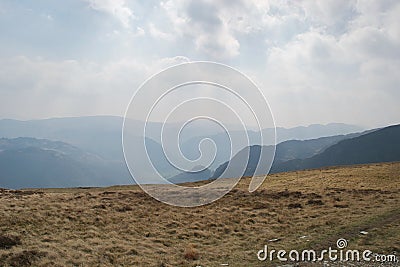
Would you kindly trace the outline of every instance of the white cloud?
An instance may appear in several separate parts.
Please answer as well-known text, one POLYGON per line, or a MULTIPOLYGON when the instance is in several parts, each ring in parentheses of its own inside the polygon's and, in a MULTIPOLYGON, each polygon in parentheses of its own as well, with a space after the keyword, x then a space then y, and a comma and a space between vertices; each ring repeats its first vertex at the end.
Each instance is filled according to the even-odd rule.
POLYGON ((321 27, 333 33, 345 31, 348 22, 351 21, 356 14, 356 0, 329 0, 319 1, 307 0, 303 0, 298 3, 303 9, 306 17, 312 22, 315 27, 321 27))
POLYGON ((104 12, 115 17, 115 18, 119 20, 122 25, 126 28, 130 28, 130 23, 134 16, 132 10, 126 5, 125 0, 85 0, 85 1, 89 2, 90 7, 98 11, 104 12))
MULTIPOLYGON (((390 5, 374 5, 367 7, 359 3, 355 11, 357 15, 347 22, 346 30, 342 32, 331 32, 325 27, 312 27, 306 32, 297 34, 294 39, 285 45, 271 48, 267 59, 264 83, 265 87, 272 96, 276 108, 281 115, 281 119, 295 122, 307 118, 309 124, 319 119, 325 122, 336 120, 367 125, 381 125, 397 121, 400 110, 396 102, 400 95, 398 88, 400 81, 400 55, 398 51, 400 40, 392 34, 398 30, 391 18, 391 10, 398 10, 398 4, 390 5), (301 119, 298 114, 304 114, 301 119)), ((338 15, 328 13, 317 25, 323 21, 323 25, 328 25, 332 18, 336 17, 340 20, 342 12, 339 8, 338 15)))
POLYGON ((137 27, 137 36, 141 36, 145 35, 145 30, 141 27, 137 27))
POLYGON ((150 23, 149 26, 149 31, 150 35, 157 39, 165 40, 166 41, 170 41, 174 39, 173 35, 172 34, 161 31, 152 23, 150 23))
POLYGON ((152 66, 152 70, 155 71, 160 71, 166 68, 179 64, 186 63, 191 61, 190 59, 184 56, 176 56, 174 57, 170 57, 164 58, 157 60, 151 64, 152 66))
POLYGON ((185 37, 192 41, 198 51, 206 54, 216 59, 221 59, 233 57, 239 55, 239 50, 240 44, 233 34, 228 24, 223 18, 217 5, 215 5, 213 1, 203 0, 181 1, 183 0, 169 0, 161 5, 166 13, 167 17, 172 25, 172 34, 176 35, 180 37, 185 37))

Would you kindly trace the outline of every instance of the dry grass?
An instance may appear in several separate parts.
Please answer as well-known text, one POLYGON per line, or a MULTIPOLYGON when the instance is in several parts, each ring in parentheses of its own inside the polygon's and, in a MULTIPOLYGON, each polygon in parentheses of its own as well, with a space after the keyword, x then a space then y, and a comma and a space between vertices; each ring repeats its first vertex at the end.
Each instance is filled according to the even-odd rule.
POLYGON ((0 191, 0 266, 203 266, 219 266, 224 263, 234 266, 267 266, 257 260, 256 254, 266 243, 276 249, 326 248, 334 245, 338 238, 349 239, 349 249, 368 249, 381 253, 400 252, 400 163, 388 163, 277 174, 268 176, 262 187, 252 194, 247 191, 249 179, 243 179, 233 191, 221 199, 211 204, 196 208, 181 208, 169 206, 152 199, 135 186, 85 189, 52 189, 44 190, 0 191), (368 231, 368 235, 360 235, 360 231, 368 231), (280 241, 268 242, 276 237, 280 241))

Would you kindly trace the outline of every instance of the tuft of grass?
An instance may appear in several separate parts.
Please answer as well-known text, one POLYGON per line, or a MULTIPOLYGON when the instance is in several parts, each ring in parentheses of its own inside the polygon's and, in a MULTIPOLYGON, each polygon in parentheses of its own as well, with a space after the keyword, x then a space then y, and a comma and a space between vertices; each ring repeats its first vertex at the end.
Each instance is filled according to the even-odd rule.
POLYGON ((311 199, 307 201, 307 205, 324 205, 324 202, 322 200, 318 199, 314 200, 316 199, 311 199))
POLYGON ((184 254, 184 258, 187 260, 198 260, 199 258, 199 253, 198 251, 193 244, 189 244, 186 248, 184 254))
POLYGON ((288 206, 289 209, 301 209, 302 207, 301 203, 290 203, 288 206))
POLYGON ((8 262, 9 266, 18 266, 20 267, 31 266, 40 258, 46 256, 46 253, 37 251, 35 250, 25 250, 9 257, 8 262))
POLYGON ((0 235, 0 248, 3 249, 8 249, 14 246, 22 244, 21 243, 20 238, 17 236, 9 235, 5 234, 7 235, 0 235))

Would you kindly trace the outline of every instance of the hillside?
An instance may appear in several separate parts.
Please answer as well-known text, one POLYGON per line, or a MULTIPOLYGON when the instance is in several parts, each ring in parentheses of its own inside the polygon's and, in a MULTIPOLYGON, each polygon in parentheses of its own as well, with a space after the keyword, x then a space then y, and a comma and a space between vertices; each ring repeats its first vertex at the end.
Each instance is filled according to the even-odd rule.
MULTIPOLYGON (((396 161, 400 161, 400 125, 395 125, 384 128, 346 135, 342 135, 308 140, 293 140, 282 142, 276 146, 275 158, 271 168, 270 173, 286 172, 289 171, 340 165, 347 165, 373 163, 396 161)), ((251 146, 247 167, 243 176, 248 176, 253 175, 259 160, 261 150, 265 153, 270 153, 272 146, 251 146)), ((228 164, 228 161, 216 168, 212 178, 216 178, 220 177, 228 164)), ((243 157, 246 151, 242 150, 231 159, 233 166, 237 165, 243 157)), ((234 170, 223 177, 235 177, 241 175, 241 170, 234 170)))
POLYGON ((327 148, 343 140, 352 138, 360 136, 365 134, 371 132, 375 131, 375 129, 362 132, 343 135, 336 135, 306 140, 290 140, 282 142, 277 144, 274 162, 275 164, 295 159, 303 159, 311 157, 322 152, 327 148))
POLYGON ((107 161, 94 154, 88 153, 76 147, 66 143, 58 141, 52 141, 44 139, 26 138, 18 138, 12 139, 0 138, 0 187, 11 188, 64 187, 91 186, 104 186, 118 184, 130 184, 131 180, 128 172, 124 164, 117 162, 107 161))
MULTIPOLYGON (((247 191, 249 178, 243 179, 231 193, 214 203, 196 208, 179 208, 166 205, 151 198, 135 186, 112 187, 108 188, 27 190, 20 191, 0 190, 0 266, 147 266, 151 267, 224 266, 253 267, 260 266, 281 266, 288 263, 271 263, 258 261, 257 252, 267 244, 272 249, 312 249, 320 251, 329 247, 336 247, 336 241, 340 238, 348 239, 348 249, 370 250, 380 254, 400 254, 400 163, 385 163, 284 173, 268 176, 262 187, 253 193, 247 191)), ((355 263, 350 266, 376 266, 355 263)), ((344 264, 334 263, 329 266, 342 266, 344 264)), ((311 266, 320 266, 315 262, 311 266)))
POLYGON ((325 151, 310 158, 304 159, 296 159, 273 166, 271 172, 277 172, 297 170, 312 168, 317 168, 329 166, 344 165, 363 164, 381 162, 400 161, 400 125, 393 125, 361 136, 341 141, 338 143, 327 148, 325 151))
MULTIPOLYGON (((275 166, 287 161, 297 159, 306 159, 322 152, 327 148, 343 140, 353 138, 376 130, 369 130, 364 132, 344 135, 338 135, 306 140, 290 140, 282 142, 276 145, 275 155, 273 165, 275 166)), ((261 149, 265 153, 271 153, 272 146, 264 146, 254 145, 249 148, 249 153, 248 164, 244 174, 244 176, 249 176, 254 174, 257 165, 259 161, 261 149)), ((226 162, 217 167, 211 178, 216 178, 220 177, 226 168, 229 162, 226 162)), ((240 165, 237 163, 233 163, 242 160, 247 151, 243 149, 231 159, 233 166, 240 165)), ((241 175, 241 171, 233 169, 229 175, 224 177, 236 177, 241 175)))

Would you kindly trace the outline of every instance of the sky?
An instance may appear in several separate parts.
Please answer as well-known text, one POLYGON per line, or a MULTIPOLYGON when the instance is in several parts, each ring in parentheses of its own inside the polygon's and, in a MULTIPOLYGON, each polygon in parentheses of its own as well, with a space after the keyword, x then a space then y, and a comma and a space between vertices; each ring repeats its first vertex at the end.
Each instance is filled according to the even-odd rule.
POLYGON ((322 1, 304 0, 276 0, 266 1, 248 0, 169 0, 165 1, 113 0, 79 0, 57 1, 47 0, 27 1, 1 0, 0 8, 0 118, 33 119, 57 117, 97 115, 112 115, 123 116, 130 99, 139 86, 149 77, 167 67, 190 61, 214 61, 232 66, 250 77, 262 91, 267 99, 278 126, 289 127, 319 123, 341 122, 369 127, 383 126, 400 122, 400 24, 397 19, 400 14, 400 0, 326 0, 322 1))

